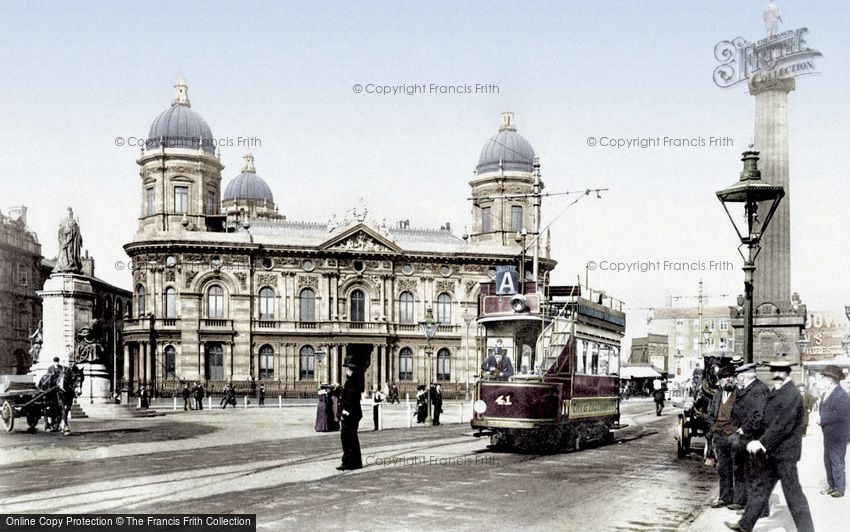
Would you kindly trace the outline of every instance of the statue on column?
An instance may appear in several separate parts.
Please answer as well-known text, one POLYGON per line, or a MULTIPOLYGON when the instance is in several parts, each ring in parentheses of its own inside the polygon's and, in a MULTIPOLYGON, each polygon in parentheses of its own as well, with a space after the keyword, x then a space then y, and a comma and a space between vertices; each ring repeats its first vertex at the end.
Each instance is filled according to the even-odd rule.
POLYGON ((75 357, 76 363, 100 363, 101 354, 104 348, 100 342, 102 335, 102 330, 99 320, 95 319, 89 327, 82 327, 76 335, 77 343, 75 357))
POLYGON ((52 271, 58 273, 64 272, 79 273, 82 271, 81 253, 82 245, 82 240, 78 223, 74 218, 72 209, 69 206, 67 218, 63 220, 59 227, 58 234, 59 248, 59 252, 56 265, 52 271))
POLYGON ((775 37, 779 32, 779 24, 782 20, 779 9, 772 0, 770 0, 763 10, 763 19, 766 27, 767 37, 775 37))

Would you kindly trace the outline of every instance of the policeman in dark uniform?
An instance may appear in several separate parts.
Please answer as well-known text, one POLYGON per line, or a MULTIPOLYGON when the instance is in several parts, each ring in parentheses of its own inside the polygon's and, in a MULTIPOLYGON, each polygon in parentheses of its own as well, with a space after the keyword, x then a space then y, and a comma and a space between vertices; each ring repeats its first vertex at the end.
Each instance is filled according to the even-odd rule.
POLYGON ((801 459, 803 406, 802 399, 791 378, 791 363, 780 360, 769 363, 774 388, 768 397, 764 417, 764 434, 747 444, 747 451, 752 454, 764 453, 764 469, 760 471, 750 500, 741 519, 737 523, 725 522, 726 526, 733 530, 747 532, 752 530, 764 509, 777 482, 781 481, 789 509, 799 532, 813 532, 814 528, 808 503, 800 485, 796 463, 801 459))
POLYGON ((362 412, 360 402, 362 394, 365 388, 364 368, 357 363, 352 356, 348 354, 343 364, 345 368, 346 378, 340 400, 341 441, 343 450, 342 464, 335 469, 342 471, 359 469, 363 467, 359 440, 357 434, 359 423, 362 418, 362 412))

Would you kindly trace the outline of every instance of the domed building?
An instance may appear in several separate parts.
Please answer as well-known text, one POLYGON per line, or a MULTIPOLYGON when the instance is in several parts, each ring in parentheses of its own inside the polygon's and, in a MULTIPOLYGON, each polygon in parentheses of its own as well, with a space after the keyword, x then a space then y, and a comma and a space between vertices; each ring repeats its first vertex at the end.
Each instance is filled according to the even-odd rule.
POLYGON ((267 183, 256 173, 253 154, 249 153, 244 156, 245 163, 240 174, 233 178, 228 184, 222 196, 222 209, 229 222, 237 224, 244 220, 257 219, 282 218, 276 211, 273 194, 267 183))
MULTIPOLYGON (((120 380, 125 383, 125 393, 144 385, 165 394, 177 391, 183 383, 201 381, 210 392, 219 393, 228 380, 242 393, 251 393, 261 382, 270 396, 314 397, 319 385, 344 380, 343 361, 350 355, 367 367, 367 388, 373 390, 396 383, 401 393, 415 394, 416 386, 424 381, 428 362, 432 379, 442 384, 444 397, 463 397, 478 370, 476 320, 480 283, 493 281, 497 266, 518 265, 524 244, 515 237, 517 230, 532 233, 531 199, 513 195, 533 191, 538 178, 532 146, 515 131, 512 113, 503 114, 501 131, 484 146, 471 185, 474 201, 471 235, 455 236, 448 224, 432 229, 411 228, 406 220, 390 225, 375 219, 364 204, 320 221, 293 221, 280 214, 272 192, 281 176, 261 178, 256 172, 253 155, 247 154, 241 172, 222 189, 220 156, 204 142, 211 130, 198 114, 189 110, 188 87, 180 80, 172 107, 159 115, 151 126, 151 140, 138 160, 142 196, 139 226, 133 241, 123 246, 133 262, 133 310, 126 320, 120 380), (433 341, 433 357, 426 357, 426 343, 418 325, 430 307, 440 324, 433 341)), ((545 250, 541 252, 540 275, 556 266, 545 250)))

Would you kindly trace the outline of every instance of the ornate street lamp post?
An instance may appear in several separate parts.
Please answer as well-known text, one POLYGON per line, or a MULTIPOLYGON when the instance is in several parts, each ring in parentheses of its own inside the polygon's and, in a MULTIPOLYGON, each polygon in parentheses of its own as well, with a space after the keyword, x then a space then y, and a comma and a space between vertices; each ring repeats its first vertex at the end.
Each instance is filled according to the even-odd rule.
POLYGON ((758 168, 758 151, 747 150, 742 154, 743 168, 739 181, 727 188, 715 193, 722 204, 741 241, 738 251, 744 260, 745 283, 744 314, 744 343, 743 350, 746 363, 753 363, 753 274, 755 270, 755 261, 761 249, 760 242, 785 192, 782 186, 773 185, 761 179, 761 174, 758 168), (746 257, 740 250, 744 245, 749 249, 746 257), (766 214, 759 215, 759 204, 766 210, 766 214), (739 226, 743 217, 747 227, 739 226), (739 216, 734 216, 730 210, 734 210, 739 216))
POLYGON ((426 319, 419 322, 420 327, 426 339, 426 349, 425 353, 426 357, 426 381, 425 385, 426 389, 427 415, 425 422, 429 426, 432 422, 430 389, 431 379, 431 360, 432 348, 431 341, 437 331, 440 323, 434 319, 432 308, 429 306, 426 311, 426 319))

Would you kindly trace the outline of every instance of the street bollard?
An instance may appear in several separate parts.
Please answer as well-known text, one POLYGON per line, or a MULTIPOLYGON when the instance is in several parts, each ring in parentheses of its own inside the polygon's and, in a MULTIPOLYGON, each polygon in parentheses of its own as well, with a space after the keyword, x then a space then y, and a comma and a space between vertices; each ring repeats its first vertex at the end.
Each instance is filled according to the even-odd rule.
POLYGON ((278 403, 279 408, 282 408, 282 397, 280 394, 278 397, 278 403))
POLYGON ((138 401, 137 408, 139 408, 140 410, 141 406, 141 398, 138 398, 138 401))
POLYGON ((409 402, 409 399, 406 403, 406 410, 407 424, 407 428, 412 428, 412 414, 409 402))
POLYGON ((177 411, 177 398, 176 395, 173 399, 173 410, 177 411))
POLYGON ((208 410, 211 410, 212 408, 212 397, 210 396, 208 396, 208 410))
POLYGON ((458 412, 459 410, 459 422, 462 423, 463 423, 463 419, 464 409, 463 403, 462 401, 459 405, 458 412))
POLYGON ((244 396, 244 406, 247 410, 248 407, 248 395, 244 396))

